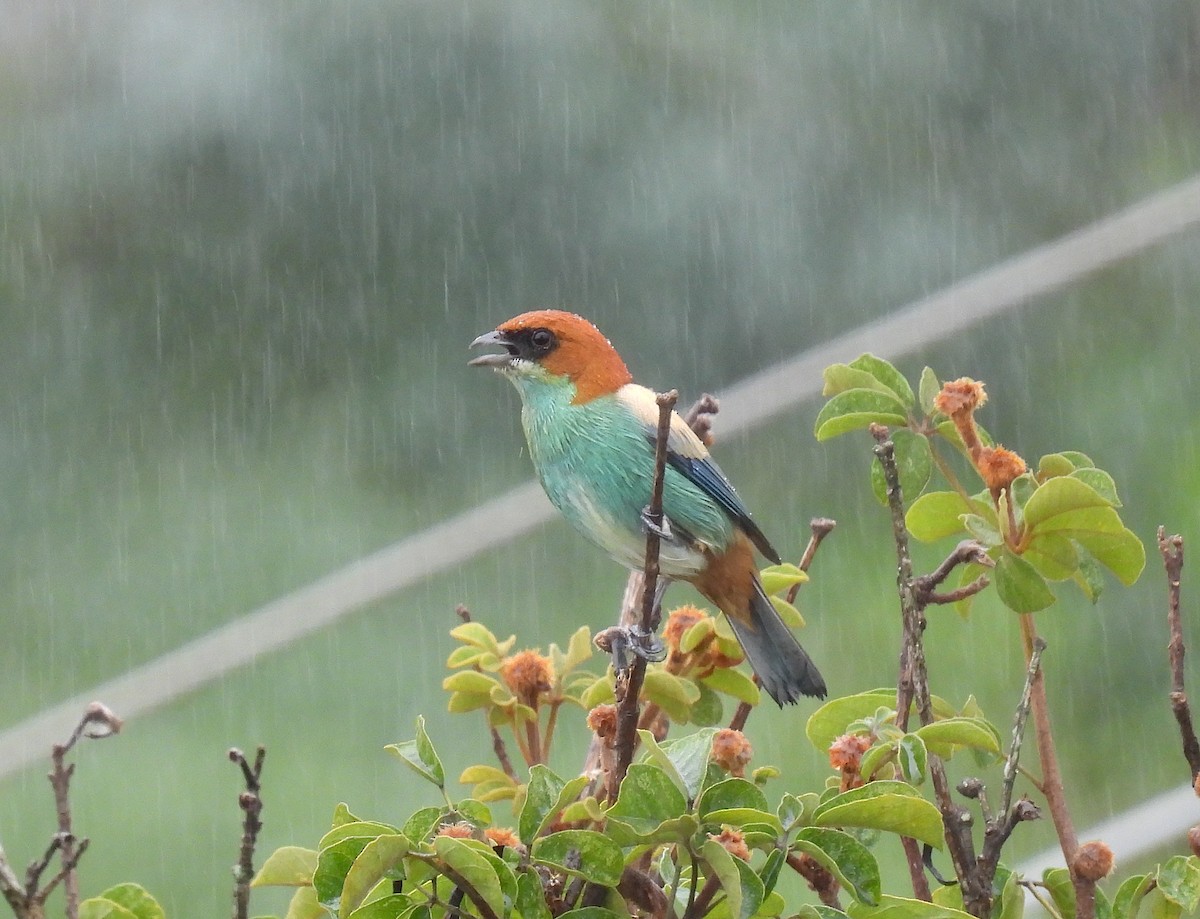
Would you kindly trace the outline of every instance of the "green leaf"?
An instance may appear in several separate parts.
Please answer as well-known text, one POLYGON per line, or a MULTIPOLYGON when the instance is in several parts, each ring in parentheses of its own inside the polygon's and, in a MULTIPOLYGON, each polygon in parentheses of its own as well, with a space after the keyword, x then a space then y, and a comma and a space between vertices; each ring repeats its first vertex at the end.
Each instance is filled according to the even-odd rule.
POLYGON ((849 366, 854 369, 864 371, 870 374, 892 392, 905 407, 911 407, 915 401, 914 393, 906 379, 890 362, 869 353, 864 353, 854 360, 849 366))
POLYGON ((1129 529, 1123 528, 1118 534, 1098 534, 1080 533, 1075 534, 1076 541, 1085 548, 1094 559, 1106 567, 1126 586, 1132 585, 1137 580, 1145 566, 1145 549, 1140 539, 1129 529))
POLYGON ((761 570, 760 577, 764 592, 769 596, 782 593, 790 589, 795 585, 804 583, 809 580, 808 574, 794 564, 784 563, 782 564, 769 566, 761 570))
POLYGON ((1110 474, 1102 470, 1094 468, 1078 469, 1071 473, 1071 477, 1082 481, 1102 496, 1114 507, 1122 507, 1118 494, 1115 482, 1110 474))
POLYGON ((877 905, 881 894, 881 878, 878 863, 867 847, 850 835, 838 830, 815 827, 804 827, 798 834, 794 844, 795 848, 808 854, 833 874, 844 887, 858 900, 868 905, 877 905))
POLYGON ((756 706, 761 698, 759 687, 747 676, 740 671, 730 668, 720 668, 702 679, 703 684, 739 700, 756 706))
POLYGON ((1136 919, 1142 899, 1151 887, 1153 879, 1145 874, 1130 876, 1120 885, 1113 901, 1113 919, 1136 919))
POLYGON ((604 907, 594 906, 586 906, 570 910, 560 914, 558 919, 627 919, 628 916, 604 907))
POLYGON ((815 748, 822 753, 827 752, 831 744, 847 731, 847 727, 853 722, 872 717, 880 707, 895 708, 897 692, 893 689, 878 689, 835 699, 825 703, 810 716, 806 724, 806 735, 815 748))
POLYGON ((438 836, 433 839, 434 850, 440 860, 451 869, 498 915, 505 915, 503 888, 494 863, 479 850, 483 845, 475 841, 445 836, 438 836))
POLYGON ((910 784, 917 785, 923 783, 927 769, 928 753, 924 742, 921 737, 914 733, 909 733, 898 739, 896 751, 896 761, 903 779, 910 784))
POLYGON ((919 382, 919 403, 922 411, 927 415, 932 415, 935 410, 935 400, 941 389, 941 384, 932 368, 926 366, 923 370, 919 382))
POLYGON ((610 837, 620 845, 684 839, 695 831, 696 821, 688 812, 688 805, 683 793, 671 778, 659 767, 651 764, 637 763, 631 765, 621 785, 616 803, 608 812, 610 837))
POLYGON ((881 780, 834 796, 821 804, 813 813, 812 825, 828 827, 859 827, 887 831, 909 836, 940 849, 944 843, 941 815, 935 806, 916 795, 915 789, 903 782, 881 780))
POLYGON ((285 919, 328 919, 330 914, 319 902, 314 888, 310 886, 297 889, 290 900, 285 919))
POLYGON ((1046 608, 1054 603, 1055 598, 1042 576, 1030 563, 1005 549, 997 560, 993 575, 993 581, 1001 601, 1011 609, 1019 613, 1031 613, 1046 608))
POLYGON ((551 913, 546 904, 544 890, 539 876, 535 872, 528 871, 517 874, 517 895, 515 906, 522 919, 551 919, 551 913))
POLYGON ((964 532, 965 528, 961 518, 967 513, 986 514, 985 506, 978 502, 968 502, 956 492, 941 491, 923 494, 911 504, 906 514, 906 524, 913 537, 921 541, 930 542, 955 534, 964 532))
POLYGON ((907 414, 904 406, 895 395, 868 389, 853 389, 839 393, 827 402, 818 414, 814 429, 818 441, 825 441, 852 430, 864 428, 873 423, 899 427, 907 424, 907 414))
POLYGON ((1094 468, 1095 464, 1091 458, 1082 452, 1066 450, 1067 451, 1060 451, 1060 455, 1066 458, 1073 464, 1076 469, 1089 468, 1094 468))
POLYGON ((649 731, 638 731, 652 762, 656 762, 676 783, 688 800, 694 799, 699 792, 704 780, 712 752, 712 738, 717 732, 709 727, 676 740, 658 743, 649 731))
POLYGON ((410 840, 401 835, 378 836, 365 846, 345 875, 338 911, 340 919, 348 919, 350 913, 363 903, 366 897, 377 884, 385 878, 400 876, 393 871, 411 848, 410 840))
POLYGON ((1183 912, 1182 907, 1165 897, 1161 890, 1155 886, 1146 896, 1143 901, 1147 908, 1149 919, 1181 919, 1183 912))
POLYGON ((120 904, 102 897, 94 897, 83 901, 79 907, 79 919, 137 919, 136 915, 120 904))
POLYGON ((489 694, 495 686, 499 685, 499 681, 494 677, 475 670, 462 670, 447 676, 442 683, 442 688, 448 691, 472 694, 489 694))
POLYGON ((358 856, 375 837, 363 836, 350 836, 339 840, 331 845, 322 847, 313 876, 313 885, 319 901, 332 911, 338 911, 341 894, 346 876, 358 856))
POLYGON ((963 911, 925 901, 888 895, 882 895, 878 906, 872 907, 859 902, 850 903, 848 912, 851 919, 967 919, 971 915, 963 911))
POLYGON ((992 725, 982 718, 970 717, 953 717, 932 722, 919 728, 914 732, 924 740, 930 751, 945 758, 951 755, 955 747, 966 747, 998 755, 1001 751, 998 733, 992 725))
POLYGON ((602 833, 585 830, 563 830, 538 839, 531 850, 531 857, 536 861, 548 864, 601 886, 614 887, 619 883, 624 865, 623 853, 618 845, 602 833))
POLYGON ((733 777, 716 783, 706 788, 697 803, 697 813, 703 818, 707 818, 710 813, 731 808, 746 808, 765 812, 769 811, 767 799, 759 787, 744 779, 733 777))
MULTIPOLYGON (((697 701, 692 707, 690 713, 690 722, 704 728, 722 723, 724 710, 723 702, 710 685, 706 682, 697 683, 700 695, 697 701)), ((737 672, 724 669, 714 672, 737 672)), ((749 685, 754 685, 749 679, 743 677, 749 685)))
POLYGON ((590 629, 583 625, 573 633, 569 641, 566 657, 566 668, 571 669, 591 658, 593 653, 590 629))
POLYGON ((847 914, 840 910, 819 904, 806 904, 800 905, 795 915, 795 919, 848 919, 847 914))
POLYGON ((1075 466, 1070 459, 1060 454, 1056 453, 1042 456, 1038 465, 1037 476, 1039 480, 1045 480, 1053 477, 1069 475, 1075 471, 1075 466))
POLYGON ((408 896, 399 894, 391 894, 372 901, 361 906, 350 913, 348 919, 398 919, 398 917, 406 917, 411 915, 415 905, 413 901, 408 896))
POLYGON ((450 630, 450 635, 457 640, 465 644, 474 646, 499 657, 506 655, 515 641, 515 636, 511 636, 504 643, 498 642, 494 634, 481 623, 476 621, 472 621, 461 624, 450 630))
POLYGON ((457 815, 478 828, 485 829, 492 825, 493 820, 490 808, 480 801, 472 798, 464 798, 454 804, 453 810, 457 815))
POLYGON ((294 846, 284 846, 272 853, 262 865, 251 883, 251 887, 276 886, 310 886, 317 865, 318 853, 310 849, 294 846))
POLYGON ((845 391, 856 389, 867 389, 891 395, 896 395, 887 385, 865 369, 858 369, 849 365, 837 363, 829 366, 823 372, 823 383, 822 396, 831 397, 845 391))
POLYGON ((525 799, 518 821, 518 836, 526 846, 530 846, 536 837, 541 834, 552 819, 568 802, 575 799, 587 784, 588 778, 581 775, 566 782, 543 764, 535 764, 530 770, 530 776, 525 799))
POLYGON ((465 768, 458 778, 459 784, 472 785, 487 781, 515 782, 512 778, 499 768, 484 764, 477 764, 465 768))
POLYGON ((643 685, 643 693, 645 698, 656 703, 668 713, 675 720, 686 722, 690 706, 699 699, 699 690, 693 682, 661 669, 648 669, 645 674, 643 685))
POLYGON ((689 653, 697 649, 701 643, 715 633, 715 621, 712 617, 704 616, 691 625, 680 639, 679 647, 680 653, 689 653))
POLYGON ((364 837, 368 839, 381 835, 395 834, 398 829, 387 824, 370 821, 357 821, 357 822, 342 824, 334 827, 323 836, 318 845, 318 850, 322 851, 345 839, 352 837, 364 837))
POLYGON ((765 895, 761 879, 751 870, 749 865, 733 856, 719 843, 712 839, 707 839, 701 849, 701 854, 719 881, 725 893, 729 914, 736 919, 748 919, 755 914, 765 895))
POLYGON ((1042 881, 1050 894, 1051 898, 1063 919, 1074 919, 1076 911, 1076 905, 1074 887, 1070 877, 1069 872, 1066 868, 1051 868, 1043 870, 1042 881))
POLYGON ((402 829, 402 834, 417 843, 425 841, 441 820, 443 812, 441 808, 431 806, 419 809, 406 821, 402 829))
POLYGON ((114 904, 138 919, 165 919, 165 913, 158 901, 140 885, 133 883, 122 883, 111 887, 101 893, 99 898, 114 904))
POLYGON ((1051 580, 1064 580, 1073 576, 1079 567, 1080 559, 1074 543, 1067 537, 1059 533, 1052 532, 1035 535, 1022 556, 1044 577, 1051 580))
POLYGON ((331 823, 331 827, 337 827, 343 824, 361 822, 358 817, 351 813, 347 805, 343 802, 336 805, 333 817, 331 823))
POLYGON ((987 547, 993 547, 999 545, 1004 541, 1000 532, 994 515, 965 514, 961 518, 963 526, 969 535, 987 547))
POLYGON ((1173 856, 1157 870, 1157 882, 1158 888, 1166 899, 1180 906, 1184 912, 1192 913, 1200 902, 1200 866, 1195 856, 1180 856, 1173 856))
POLYGON ((399 758, 417 773, 431 782, 441 789, 445 788, 445 778, 443 766, 425 730, 424 717, 419 715, 416 720, 416 739, 388 745, 384 749, 399 758))
POLYGON ((1024 505, 1023 512, 1026 525, 1032 531, 1053 518, 1070 512, 1090 508, 1111 508, 1111 502, 1089 485, 1079 479, 1067 476, 1052 478, 1041 484, 1024 505))
POLYGON ((795 606, 779 596, 770 596, 768 599, 787 627, 791 629, 803 628, 806 624, 804 618, 795 606))
POLYGON ((773 841, 783 834, 782 824, 776 815, 768 811, 751 808, 733 807, 735 808, 713 809, 702 815, 705 823, 731 826, 747 832, 753 830, 763 832, 773 841))
MULTIPOLYGON (((905 428, 900 428, 890 433, 894 448, 894 454, 902 494, 909 503, 922 493, 932 473, 933 463, 931 447, 928 438, 905 428)), ((875 497, 884 506, 888 505, 887 487, 882 464, 879 458, 875 456, 870 467, 870 482, 875 497)))

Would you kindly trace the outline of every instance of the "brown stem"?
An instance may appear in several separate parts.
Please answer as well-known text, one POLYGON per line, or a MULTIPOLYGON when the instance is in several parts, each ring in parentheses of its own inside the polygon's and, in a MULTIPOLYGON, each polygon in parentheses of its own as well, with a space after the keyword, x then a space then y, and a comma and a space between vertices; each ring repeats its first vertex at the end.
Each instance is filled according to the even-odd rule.
POLYGON ((245 788, 239 796, 239 806, 244 813, 243 828, 238 860, 234 870, 235 880, 232 919, 247 919, 249 914, 250 886, 255 874, 253 860, 258 835, 262 828, 261 814, 263 805, 261 797, 261 776, 266 754, 265 747, 259 745, 253 765, 249 763, 241 749, 231 748, 228 752, 228 758, 241 768, 245 788))
POLYGON ((1190 769, 1193 785, 1200 774, 1200 742, 1197 738, 1184 685, 1184 666, 1185 648, 1180 609, 1181 578, 1184 561, 1184 541, 1181 535, 1166 536, 1165 527, 1159 526, 1157 532, 1157 542, 1164 565, 1168 584, 1168 614, 1169 638, 1168 653, 1172 679, 1170 697, 1172 711, 1179 727, 1184 755, 1190 769))
MULTIPOLYGON (((1053 736, 1043 671, 1039 669, 1033 678, 1030 695, 1038 751, 1042 769, 1042 789, 1066 864, 1070 871, 1076 897, 1076 919, 1094 919, 1095 882, 1080 877, 1074 868, 1075 856, 1079 848, 1078 839, 1066 801, 1065 792, 1053 736)), ((1039 640, 1032 614, 1027 613, 1019 615, 1024 651, 1027 663, 1031 661, 1039 640)))
MULTIPOLYGON (((874 451, 883 468, 897 557, 897 584, 902 614, 902 642, 897 690, 897 726, 907 732, 911 706, 914 702, 922 726, 933 722, 933 709, 923 645, 923 634, 926 624, 925 607, 933 588, 943 581, 957 565, 978 560, 984 550, 971 542, 962 543, 931 575, 914 579, 902 491, 892 443, 887 428, 873 424, 869 430, 877 443, 874 451)), ((977 868, 969 814, 953 800, 949 781, 941 757, 931 754, 928 758, 928 768, 942 817, 947 847, 963 893, 964 905, 974 916, 986 916, 990 914, 992 896, 990 879, 983 878, 977 868)), ((913 842, 904 842, 906 857, 916 897, 928 892, 923 860, 913 858, 913 842)))
POLYGON ((714 874, 707 878, 704 885, 689 904, 682 919, 694 919, 705 915, 713 898, 721 888, 719 878, 714 874))
POLYGON ((793 852, 787 855, 787 863, 808 882, 809 887, 816 893, 824 905, 838 910, 842 909, 839 897, 840 886, 833 874, 818 862, 805 854, 793 852))
MULTIPOLYGON (((641 629, 644 634, 650 633, 654 627, 656 588, 659 572, 659 558, 660 540, 657 530, 663 523, 662 496, 666 462, 667 444, 672 414, 679 394, 673 390, 656 397, 659 413, 655 450, 652 494, 647 513, 651 525, 647 530, 641 617, 641 629)), ((639 698, 646 667, 646 658, 636 653, 625 680, 618 675, 617 687, 618 703, 616 742, 616 766, 608 780, 608 800, 616 800, 618 789, 632 760, 637 738, 636 732, 639 710, 639 698)))

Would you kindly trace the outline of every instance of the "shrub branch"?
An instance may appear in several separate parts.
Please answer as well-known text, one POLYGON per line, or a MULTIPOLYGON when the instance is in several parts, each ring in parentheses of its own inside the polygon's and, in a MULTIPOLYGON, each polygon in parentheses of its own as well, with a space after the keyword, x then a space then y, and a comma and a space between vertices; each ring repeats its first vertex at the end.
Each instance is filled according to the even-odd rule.
POLYGON ((1184 685, 1184 666, 1185 648, 1180 609, 1181 578, 1184 561, 1184 541, 1181 535, 1166 536, 1165 527, 1159 526, 1157 532, 1157 542, 1164 565, 1168 586, 1168 617, 1169 637, 1168 652, 1171 675, 1170 699, 1172 711, 1179 728, 1184 754, 1191 773, 1191 778, 1194 786, 1200 773, 1200 742, 1197 738, 1184 685))
POLYGON ((266 751, 260 744, 252 766, 240 749, 232 748, 228 751, 228 758, 241 768, 245 788, 239 796, 239 806, 244 813, 243 828, 238 860, 234 867, 235 883, 233 901, 233 919, 248 919, 251 886, 254 875, 253 859, 258 835, 262 828, 261 815, 263 804, 261 797, 261 777, 266 751))
MULTIPOLYGON (((656 396, 659 412, 655 449, 653 487, 647 514, 650 524, 647 528, 640 628, 643 636, 651 634, 656 626, 656 599, 659 570, 660 531, 663 520, 662 498, 668 438, 671 418, 678 394, 673 390, 656 396)), ((615 802, 619 787, 632 760, 637 738, 636 734, 639 712, 639 698, 647 663, 643 654, 635 654, 627 674, 617 674, 618 713, 615 742, 616 764, 608 782, 608 798, 615 802)))

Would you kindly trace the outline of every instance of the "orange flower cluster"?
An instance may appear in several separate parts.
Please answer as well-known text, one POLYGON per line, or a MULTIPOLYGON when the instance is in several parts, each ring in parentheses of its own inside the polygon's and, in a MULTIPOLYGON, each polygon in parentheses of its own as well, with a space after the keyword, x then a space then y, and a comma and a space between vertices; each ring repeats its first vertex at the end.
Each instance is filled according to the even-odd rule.
POLYGON ((690 628, 705 619, 711 618, 706 612, 692 605, 685 605, 670 611, 662 634, 668 650, 665 668, 668 672, 678 675, 690 675, 701 679, 718 669, 734 667, 744 659, 740 656, 731 656, 723 653, 714 633, 707 634, 694 648, 683 652, 680 646, 683 638, 690 628))
POLYGON ((983 383, 965 377, 944 383, 934 402, 935 408, 950 418, 964 443, 971 460, 995 499, 1027 470, 1026 463, 1018 454, 1001 446, 987 446, 982 443, 973 416, 975 411, 986 403, 987 398, 983 383))
POLYGON ((735 777, 744 777, 745 767, 751 760, 753 753, 751 745, 742 732, 731 729, 721 729, 714 735, 712 743, 712 759, 714 763, 735 777))
POLYGON ((602 704, 593 708, 587 715, 587 726, 602 740, 614 738, 617 730, 617 706, 613 704, 602 704))
POLYGON ((841 790, 845 791, 864 785, 864 780, 859 771, 863 754, 873 745, 873 739, 869 735, 855 734, 844 734, 837 738, 829 748, 830 766, 842 772, 841 790))
POLYGON ((721 834, 709 834, 709 838, 717 842, 733 856, 744 861, 750 861, 750 852, 742 833, 728 826, 723 826, 721 834))
POLYGON ((532 708, 536 708, 538 696, 550 690, 552 674, 549 659, 534 650, 524 650, 505 659, 501 665, 500 673, 506 685, 520 701, 532 708))

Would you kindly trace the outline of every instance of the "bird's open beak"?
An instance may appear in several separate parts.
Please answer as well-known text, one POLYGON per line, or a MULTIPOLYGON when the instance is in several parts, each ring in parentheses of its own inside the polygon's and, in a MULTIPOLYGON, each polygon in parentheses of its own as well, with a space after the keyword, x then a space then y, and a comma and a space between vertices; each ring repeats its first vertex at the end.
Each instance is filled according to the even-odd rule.
POLYGON ((496 346, 506 349, 500 353, 491 353, 478 356, 469 361, 469 366, 479 366, 501 368, 509 365, 516 352, 514 347, 506 341, 501 332, 497 331, 492 331, 479 336, 469 344, 472 349, 485 346, 496 346))

